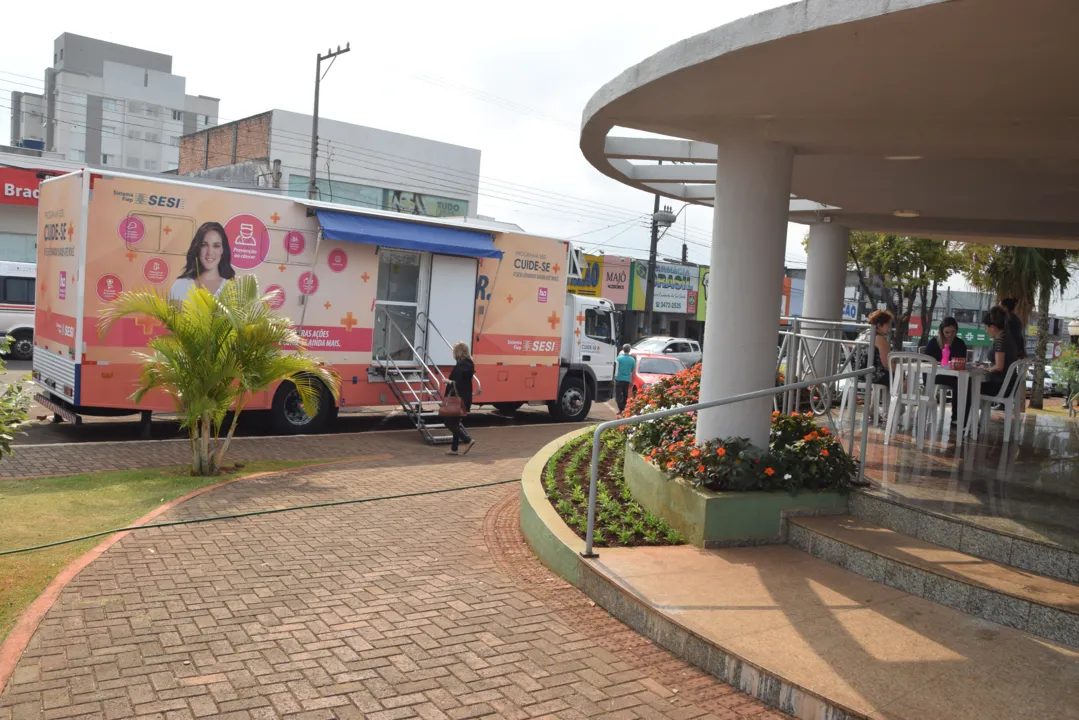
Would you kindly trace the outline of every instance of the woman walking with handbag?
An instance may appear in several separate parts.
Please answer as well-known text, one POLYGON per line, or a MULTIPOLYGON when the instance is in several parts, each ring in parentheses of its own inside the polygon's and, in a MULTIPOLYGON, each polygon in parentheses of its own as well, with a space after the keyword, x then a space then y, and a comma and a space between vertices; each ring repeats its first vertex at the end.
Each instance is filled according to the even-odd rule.
POLYGON ((456 364, 449 376, 443 403, 443 419, 446 426, 451 432, 453 437, 451 448, 448 454, 454 456, 467 454, 476 443, 464 427, 462 421, 470 410, 472 399, 472 382, 475 370, 468 346, 461 341, 453 345, 453 354, 456 364), (466 445, 459 454, 459 448, 462 442, 466 445), (452 398, 458 398, 458 402, 452 402, 452 398))

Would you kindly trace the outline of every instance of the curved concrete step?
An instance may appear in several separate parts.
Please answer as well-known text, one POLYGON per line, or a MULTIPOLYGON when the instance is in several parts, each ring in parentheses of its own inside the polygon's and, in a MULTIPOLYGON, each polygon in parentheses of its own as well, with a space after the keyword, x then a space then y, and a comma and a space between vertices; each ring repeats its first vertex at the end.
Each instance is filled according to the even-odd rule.
POLYGON ((1012 627, 1041 637, 1079 647, 1079 585, 1039 575, 970 555, 849 516, 799 517, 789 519, 788 542, 794 547, 871 580, 938 603, 980 618, 1012 627))
POLYGON ((981 525, 939 512, 880 496, 872 491, 859 491, 850 495, 850 510, 852 515, 864 521, 880 526, 979 558, 1011 566, 1044 576, 1079 584, 1079 553, 1071 549, 981 525))

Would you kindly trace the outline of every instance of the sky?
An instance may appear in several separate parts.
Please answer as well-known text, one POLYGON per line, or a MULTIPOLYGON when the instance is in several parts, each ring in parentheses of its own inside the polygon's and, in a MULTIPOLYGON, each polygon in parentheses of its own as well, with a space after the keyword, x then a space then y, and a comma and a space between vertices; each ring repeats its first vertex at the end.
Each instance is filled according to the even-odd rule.
MULTIPOLYGON (((338 58, 321 86, 320 116, 481 149, 482 155, 479 214, 518 224, 531 233, 572 239, 587 250, 599 248, 610 254, 647 256, 653 197, 604 176, 584 159, 578 147, 580 114, 591 95, 620 72, 673 43, 738 18, 784 4, 776 0, 686 0, 674 6, 628 1, 552 1, 539 5, 472 0, 450 5, 422 0, 401 4, 323 0, 306 18, 293 6, 286 14, 243 10, 251 4, 192 1, 179 9, 148 5, 146 12, 103 13, 84 2, 52 0, 49 13, 6 34, 0 52, 0 140, 7 142, 10 91, 41 92, 44 69, 51 65, 53 40, 64 31, 173 55, 173 73, 187 77, 187 93, 218 97, 222 122, 277 108, 310 114, 313 97, 313 73, 316 54, 349 42, 352 51, 338 58)), ((679 258, 685 240, 691 261, 708 265, 712 211, 708 207, 690 206, 660 242, 659 257, 679 258)), ((786 256, 790 267, 805 267, 804 226, 789 224, 786 256)), ((1053 306, 1061 314, 1079 314, 1079 299, 1053 306)), ((1077 284, 1065 296, 1079 295, 1077 284)), ((966 289, 958 277, 952 287, 966 289)))

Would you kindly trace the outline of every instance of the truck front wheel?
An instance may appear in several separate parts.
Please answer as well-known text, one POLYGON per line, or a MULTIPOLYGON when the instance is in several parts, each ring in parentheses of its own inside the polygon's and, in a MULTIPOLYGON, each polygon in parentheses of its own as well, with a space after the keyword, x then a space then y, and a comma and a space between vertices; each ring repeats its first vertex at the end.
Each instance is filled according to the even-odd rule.
POLYGON ((549 412, 555 420, 562 422, 577 422, 584 421, 590 411, 592 402, 581 379, 577 378, 567 378, 563 383, 559 393, 559 397, 554 401, 548 403, 549 412))
POLYGON ((319 382, 319 407, 317 413, 311 417, 307 416, 295 385, 287 380, 279 386, 274 396, 270 412, 270 420, 272 431, 279 435, 313 434, 321 432, 334 414, 334 401, 328 390, 319 382))
POLYGON ((21 331, 15 333, 12 338, 9 350, 12 359, 23 361, 31 360, 33 357, 33 352, 34 346, 32 333, 21 331))

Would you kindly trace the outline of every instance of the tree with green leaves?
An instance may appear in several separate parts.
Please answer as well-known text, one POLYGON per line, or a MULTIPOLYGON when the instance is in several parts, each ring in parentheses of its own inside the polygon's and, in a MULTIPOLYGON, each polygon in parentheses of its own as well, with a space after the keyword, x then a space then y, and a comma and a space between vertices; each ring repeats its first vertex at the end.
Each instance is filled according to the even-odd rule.
POLYGON ((188 429, 191 442, 193 475, 213 475, 219 472, 244 407, 254 395, 281 381, 294 383, 308 416, 316 414, 326 392, 336 401, 341 383, 338 374, 306 353, 305 343, 290 320, 269 309, 273 294, 261 295, 255 276, 246 274, 226 283, 218 298, 201 287, 193 287, 180 304, 150 291, 126 291, 106 306, 99 320, 99 332, 103 337, 118 319, 132 315, 145 315, 159 322, 168 332, 150 340, 148 354, 139 354, 143 362, 139 385, 132 397, 137 404, 150 391, 161 390, 172 398, 183 427, 188 429), (224 439, 219 436, 229 410, 234 414, 224 439))
POLYGON ((857 272, 863 292, 875 305, 882 303, 895 317, 895 332, 892 340, 894 349, 900 350, 908 331, 911 317, 916 299, 921 301, 922 336, 921 344, 926 344, 931 333, 932 318, 939 298, 939 286, 961 267, 963 258, 952 243, 945 241, 864 231, 851 231, 849 257, 851 268, 857 272))
POLYGON ((1001 298, 1015 298, 1017 302, 1016 314, 1027 324, 1032 313, 1037 313, 1037 332, 1033 363, 1034 374, 1030 402, 1030 407, 1043 408, 1044 379, 1050 308, 1054 294, 1062 294, 1069 283, 1079 257, 1074 251, 1012 246, 990 246, 991 249, 968 250, 968 258, 972 259, 968 276, 972 284, 981 289, 994 292, 1001 298))

